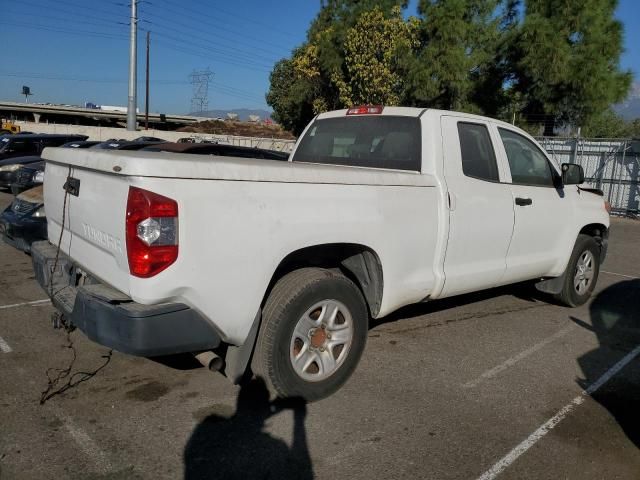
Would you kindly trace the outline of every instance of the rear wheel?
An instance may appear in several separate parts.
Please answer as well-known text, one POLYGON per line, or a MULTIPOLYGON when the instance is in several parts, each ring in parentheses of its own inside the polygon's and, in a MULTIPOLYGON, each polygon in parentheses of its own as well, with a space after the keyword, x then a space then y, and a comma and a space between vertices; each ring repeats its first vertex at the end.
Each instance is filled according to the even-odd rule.
POLYGON ((300 397, 310 401, 321 399, 333 393, 343 385, 355 369, 365 346, 368 328, 368 315, 365 301, 358 287, 346 277, 333 271, 316 268, 305 268, 289 273, 277 282, 265 303, 260 333, 257 340, 252 366, 254 373, 264 378, 271 390, 280 397, 300 397))
POLYGON ((565 276, 565 280, 562 291, 554 297, 566 306, 576 307, 585 303, 591 295, 595 287, 599 275, 600 259, 600 248, 596 241, 592 236, 581 234, 578 237, 568 265, 565 276))

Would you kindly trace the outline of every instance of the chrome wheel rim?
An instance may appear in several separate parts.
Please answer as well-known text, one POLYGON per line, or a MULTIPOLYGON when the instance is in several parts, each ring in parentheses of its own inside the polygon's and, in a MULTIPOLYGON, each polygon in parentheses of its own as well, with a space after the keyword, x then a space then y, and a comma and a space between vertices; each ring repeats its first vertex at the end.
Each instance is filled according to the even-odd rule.
POLYGON ((324 380, 336 372, 342 364, 347 356, 353 340, 353 320, 351 314, 345 305, 337 300, 327 299, 317 303, 307 310, 298 321, 293 331, 289 349, 291 365, 298 376, 307 381, 314 382, 324 380))
POLYGON ((574 287, 576 292, 580 295, 586 294, 593 280, 595 269, 595 260, 593 254, 587 250, 581 254, 576 265, 576 269, 574 277, 574 287))

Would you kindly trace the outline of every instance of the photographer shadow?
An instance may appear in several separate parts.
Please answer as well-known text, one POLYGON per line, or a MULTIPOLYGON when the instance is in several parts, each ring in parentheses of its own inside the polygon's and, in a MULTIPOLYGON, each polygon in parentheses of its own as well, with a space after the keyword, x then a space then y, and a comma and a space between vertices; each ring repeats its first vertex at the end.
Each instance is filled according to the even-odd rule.
MULTIPOLYGON (((574 323, 596 334, 599 346, 578 358, 578 362, 584 374, 584 379, 579 379, 578 383, 584 390, 598 381, 611 365, 612 352, 621 357, 630 352, 640 344, 640 280, 632 280, 617 283, 600 292, 590 306, 591 325, 579 319, 571 317, 574 323)), ((636 357, 608 382, 590 396, 608 410, 633 444, 640 449, 640 418, 637 407, 640 403, 640 371, 637 367, 640 357, 636 357)))
POLYGON ((293 479, 308 480, 314 477, 307 441, 305 428, 306 404, 303 399, 293 399, 269 401, 269 393, 262 378, 256 378, 241 387, 237 400, 237 407, 234 415, 228 418, 212 414, 196 426, 184 450, 185 480, 203 479, 293 479), (272 436, 264 430, 266 422, 269 418, 285 410, 292 410, 294 419, 293 438, 291 448, 283 441, 272 436))

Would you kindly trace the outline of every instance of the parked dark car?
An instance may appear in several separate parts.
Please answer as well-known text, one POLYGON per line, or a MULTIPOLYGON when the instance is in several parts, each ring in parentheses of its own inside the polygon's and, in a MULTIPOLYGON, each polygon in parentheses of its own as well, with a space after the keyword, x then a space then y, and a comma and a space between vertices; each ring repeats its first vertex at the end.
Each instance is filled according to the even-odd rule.
POLYGON ((102 142, 98 141, 71 141, 60 146, 63 148, 79 148, 81 149, 90 148, 102 142))
POLYGON ((161 142, 153 141, 149 142, 137 141, 120 140, 112 139, 99 143, 91 148, 97 149, 116 150, 139 150, 151 146, 159 145, 164 143, 162 140, 161 142))
POLYGON ((45 162, 41 160, 42 161, 31 163, 24 165, 16 172, 14 182, 10 185, 11 192, 15 195, 32 188, 43 183, 44 179, 44 172, 45 162))
POLYGON ((40 162, 42 161, 40 156, 32 156, 16 157, 2 161, 0 161, 0 189, 6 188, 6 189, 10 188, 11 184, 15 182, 18 171, 22 166, 29 165, 40 162))
POLYGON ((167 140, 156 137, 148 136, 142 136, 132 140, 135 142, 157 142, 165 143, 168 141, 167 140))
POLYGON ((8 135, 0 137, 0 160, 31 155, 40 155, 42 151, 45 147, 53 147, 62 145, 69 142, 85 141, 88 137, 84 135, 35 134, 25 134, 23 135, 8 135))
MULTIPOLYGON (((39 161, 32 163, 24 164, 15 172, 14 182, 10 186, 12 194, 16 195, 31 188, 43 183, 44 169, 45 161, 39 161)), ((59 147, 63 148, 69 148, 84 149, 92 147, 101 142, 95 141, 77 141, 65 143, 59 147)))
POLYGON ((193 154, 223 156, 249 158, 257 158, 262 159, 287 161, 289 157, 288 153, 271 150, 256 148, 210 143, 165 143, 144 148, 143 151, 169 152, 193 154))
POLYGON ((88 136, 82 135, 33 134, 19 136, 13 135, 0 137, 0 189, 4 188, 8 189, 15 180, 16 172, 24 165, 39 161, 42 150, 47 147, 56 147, 71 142, 84 142, 88 136))
MULTIPOLYGON (((37 185, 43 183, 44 175, 44 166, 45 162, 41 161, 39 157, 34 157, 37 161, 30 163, 20 161, 21 166, 18 170, 5 174, 11 183, 10 188, 13 194, 16 195, 37 185)), ((62 148, 84 148, 107 149, 130 150, 137 150, 154 145, 158 145, 158 142, 123 141, 113 140, 103 142, 92 141, 72 142, 67 143, 60 146, 62 148)), ((0 171, 0 187, 6 184, 2 180, 2 174, 0 171)))
POLYGON ((9 206, 0 215, 0 232, 5 242, 20 250, 29 253, 31 248, 31 244, 35 241, 47 239, 47 222, 44 209, 43 186, 41 185, 32 189, 19 194, 9 206))

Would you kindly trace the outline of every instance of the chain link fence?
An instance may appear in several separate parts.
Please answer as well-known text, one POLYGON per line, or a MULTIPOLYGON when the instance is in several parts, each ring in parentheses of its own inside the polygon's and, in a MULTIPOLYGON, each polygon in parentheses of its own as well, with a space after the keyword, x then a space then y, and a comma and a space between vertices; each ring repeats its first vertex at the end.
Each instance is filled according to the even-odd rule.
POLYGON ((635 216, 639 215, 640 195, 640 140, 620 139, 598 139, 576 138, 542 137, 537 139, 549 154, 559 165, 563 163, 579 163, 585 171, 586 183, 603 191, 605 198, 610 202, 613 214, 635 216))

